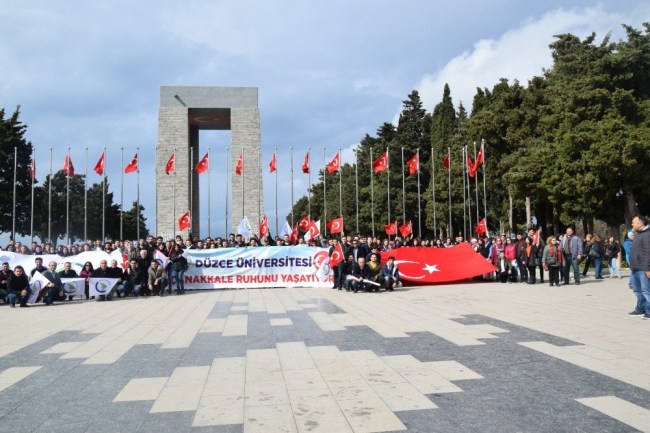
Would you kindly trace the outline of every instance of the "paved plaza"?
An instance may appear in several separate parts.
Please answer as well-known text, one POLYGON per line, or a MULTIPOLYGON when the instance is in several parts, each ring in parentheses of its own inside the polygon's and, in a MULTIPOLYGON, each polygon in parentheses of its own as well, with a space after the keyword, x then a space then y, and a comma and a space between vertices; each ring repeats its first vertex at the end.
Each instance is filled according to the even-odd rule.
POLYGON ((37 306, 28 309, 0 307, 0 432, 157 432, 190 433, 269 432, 630 432, 650 430, 650 321, 626 315, 633 309, 634 299, 626 279, 586 280, 579 286, 551 287, 544 285, 477 283, 401 288, 392 293, 351 293, 328 289, 262 289, 191 292, 184 296, 118 299, 109 302, 77 301, 51 307, 37 306))

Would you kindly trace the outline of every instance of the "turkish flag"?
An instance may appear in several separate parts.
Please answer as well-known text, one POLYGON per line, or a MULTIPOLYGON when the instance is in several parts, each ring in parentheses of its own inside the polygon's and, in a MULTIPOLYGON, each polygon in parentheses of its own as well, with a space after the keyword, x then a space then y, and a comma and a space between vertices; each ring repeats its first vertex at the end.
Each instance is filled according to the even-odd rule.
MULTIPOLYGON (((449 282, 467 279, 479 275, 495 271, 495 267, 482 256, 476 253, 468 243, 464 243, 445 249, 420 247, 398 248, 390 251, 390 255, 395 257, 395 263, 398 267, 401 280, 424 284, 449 282)), ((382 263, 387 262, 388 254, 382 254, 382 263)))
POLYGON ((305 240, 308 241, 315 238, 320 235, 320 221, 314 221, 312 220, 309 224, 308 230, 304 237, 305 240))
POLYGON ((179 219, 178 221, 179 231, 182 231, 190 228, 191 224, 190 211, 188 211, 182 215, 179 219))
POLYGON ((30 165, 29 171, 29 175, 32 181, 34 181, 36 173, 35 161, 36 160, 32 159, 30 165))
POLYGON ((308 215, 299 221, 298 226, 301 230, 305 231, 308 230, 309 225, 311 221, 310 219, 310 215, 308 215))
POLYGON ((125 167, 124 172, 126 173, 130 173, 138 170, 138 155, 137 152, 129 164, 125 167))
POLYGON ((373 160, 372 166, 374 173, 378 173, 382 171, 384 171, 388 169, 388 161, 387 152, 384 152, 383 154, 378 157, 374 162, 373 160))
POLYGON ((399 226, 399 230, 402 237, 405 237, 412 234, 412 225, 411 221, 409 221, 399 226))
POLYGON ((268 219, 267 218, 266 214, 264 214, 261 222, 259 228, 260 239, 265 237, 269 235, 268 219))
POLYGON ((385 225, 385 230, 386 234, 391 235, 396 235, 397 233, 397 222, 395 221, 385 225))
POLYGON ((242 175, 243 171, 243 153, 241 153, 236 163, 235 169, 235 173, 238 175, 242 175))
POLYGON ((327 171, 331 174, 340 170, 340 152, 337 152, 334 157, 327 166, 327 171))
POLYGON ((443 161, 443 167, 449 170, 451 165, 450 154, 448 153, 444 156, 443 161))
POLYGON ((342 248, 340 244, 337 244, 329 259, 329 267, 332 268, 336 266, 340 263, 344 261, 344 256, 342 248))
POLYGON ((343 231, 343 219, 344 218, 340 217, 332 220, 326 223, 326 226, 328 230, 329 230, 331 234, 342 233, 343 231))
POLYGON ((308 151, 305 156, 304 159, 302 166, 302 172, 306 174, 308 174, 310 171, 310 151, 308 151))
POLYGON ((475 232, 480 235, 482 235, 486 233, 487 231, 487 226, 485 218, 483 218, 477 225, 475 229, 475 232))
POLYGON ((409 174, 412 175, 419 171, 419 155, 420 154, 416 153, 408 160, 406 164, 409 170, 409 174))
POLYGON ((175 172, 175 152, 173 152, 171 156, 167 162, 166 165, 165 169, 165 173, 168 175, 173 172, 175 172))
POLYGON ((475 171, 477 170, 479 165, 484 163, 484 158, 483 145, 481 145, 481 147, 478 154, 477 154, 475 163, 474 168, 475 166, 475 171))
POLYGON ((277 160, 277 156, 275 152, 274 153, 272 159, 270 163, 270 173, 272 173, 276 171, 277 160))
POLYGON ((475 165, 472 160, 470 156, 468 154, 467 159, 467 167, 468 175, 473 178, 475 176, 476 170, 475 165))
POLYGON ((201 174, 205 172, 209 169, 209 153, 206 153, 204 157, 198 162, 195 168, 195 171, 199 174, 201 174))
POLYGON ((63 170, 65 174, 69 177, 74 177, 74 167, 70 157, 68 153, 65 157, 64 162, 63 170))
POLYGON ((94 171, 100 176, 104 174, 105 166, 105 152, 103 152, 100 158, 96 164, 94 168, 94 171))
MULTIPOLYGON (((541 228, 538 228, 538 229, 533 236, 532 243, 533 245, 538 246, 539 246, 540 238, 540 234, 541 228)), ((482 220, 485 221, 485 219, 482 220)))
POLYGON ((295 245, 298 241, 298 224, 296 224, 293 228, 289 237, 289 241, 290 243, 295 245))

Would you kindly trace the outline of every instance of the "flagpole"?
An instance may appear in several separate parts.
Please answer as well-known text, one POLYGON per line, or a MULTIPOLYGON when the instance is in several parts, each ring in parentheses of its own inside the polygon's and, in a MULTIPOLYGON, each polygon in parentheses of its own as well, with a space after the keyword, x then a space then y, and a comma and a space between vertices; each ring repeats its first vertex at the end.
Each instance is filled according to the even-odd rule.
POLYGON ((431 153, 432 175, 432 196, 433 218, 434 238, 437 238, 438 234, 437 232, 436 213, 436 196, 435 191, 436 187, 435 178, 435 163, 434 152, 434 148, 432 145, 431 149, 431 153))
MULTIPOLYGON (((120 239, 124 240, 123 235, 123 210, 124 206, 123 203, 124 187, 124 183, 123 181, 124 169, 120 170, 121 175, 121 179, 120 186, 121 184, 120 205, 120 239)), ((124 160, 123 155, 124 157, 123 147, 121 147, 121 158, 120 167, 124 167, 124 160)))
MULTIPOLYGON (((278 180, 277 157, 277 145, 274 149, 274 158, 276 163, 275 172, 275 221, 276 219, 275 226, 276 230, 275 233, 277 237, 279 231, 278 226, 278 180)), ((291 190, 292 202, 293 204, 293 181, 291 186, 291 190)), ((293 167, 291 168, 292 176, 292 181, 293 179, 293 167)), ((292 160, 292 154, 291 157, 292 160)))
POLYGON ((33 243, 34 239, 34 220, 33 216, 34 212, 34 190, 35 168, 35 149, 36 148, 32 147, 32 151, 31 172, 31 219, 30 223, 31 243, 33 243))
POLYGON ((245 178, 244 167, 244 160, 243 145, 241 148, 241 157, 242 163, 241 167, 242 167, 241 171, 242 181, 242 220, 245 216, 245 181, 244 176, 245 178))
MULTIPOLYGON (((339 216, 343 219, 342 206, 342 172, 341 153, 341 149, 340 146, 338 150, 339 166, 339 200, 340 212, 339 216)), ((345 234, 342 226, 340 235, 342 239, 342 236, 345 234)))
POLYGON ((404 149, 402 145, 401 147, 401 166, 403 185, 402 184, 403 213, 403 222, 404 224, 406 220, 405 217, 405 207, 406 209, 405 202, 405 186, 404 159, 404 149))
POLYGON ((52 176, 53 178, 52 169, 52 147, 50 147, 50 176, 49 180, 48 203, 48 241, 50 242, 52 241, 51 234, 51 208, 52 200, 51 196, 52 190, 52 176))
POLYGON ((486 223, 486 227, 488 226, 487 217, 487 198, 486 194, 485 163, 486 158, 485 147, 485 140, 483 139, 482 138, 481 143, 482 162, 483 182, 483 189, 484 194, 483 198, 484 208, 484 216, 486 223))
MULTIPOLYGON (((175 147, 173 147, 173 152, 172 157, 174 161, 174 167, 173 176, 174 174, 173 183, 173 200, 172 221, 172 226, 173 236, 175 239, 176 231, 176 198, 175 191, 176 181, 175 158, 175 147)), ((190 190, 190 197, 191 195, 191 188, 190 190)), ((191 206, 190 209, 191 211, 191 206)))
POLYGON ((229 193, 229 178, 230 174, 229 169, 229 162, 230 158, 228 145, 226 148, 226 173, 226 178, 225 187, 226 185, 225 196, 226 200, 225 201, 225 231, 224 238, 227 238, 229 234, 228 225, 228 215, 229 193))
POLYGON ((68 161, 68 165, 66 177, 66 233, 67 245, 70 245, 69 222, 69 186, 70 172, 70 168, 72 164, 70 160, 70 147, 67 148, 68 161))
MULTIPOLYGON (((475 185, 476 205, 476 215, 477 219, 476 220, 478 225, 479 220, 480 222, 479 209, 478 186, 478 175, 477 177, 475 173, 474 179, 475 177, 475 185)), ((476 142, 474 142, 474 164, 476 164, 476 142)))
MULTIPOLYGON (((189 161, 188 165, 189 171, 189 177, 190 189, 189 200, 190 220, 195 215, 192 208, 193 202, 193 180, 194 176, 192 168, 193 164, 193 148, 194 147, 190 146, 189 151, 189 161)), ((174 239, 176 235, 176 218, 174 215, 174 221, 172 222, 173 226, 174 234, 174 239)), ((176 179, 176 173, 175 150, 174 153, 174 184, 176 179)), ((192 225, 190 221, 190 228, 192 225)), ((199 218, 200 220, 200 213, 199 218)))
POLYGON ((104 159, 104 166, 102 172, 102 242, 106 241, 105 232, 105 206, 106 184, 106 169, 105 171, 106 163, 106 149, 104 146, 104 151, 103 155, 104 159))
POLYGON ((257 167, 260 168, 260 175, 258 179, 258 188, 259 192, 258 197, 258 228, 261 221, 261 208, 262 186, 261 153, 261 148, 262 147, 258 148, 257 157, 258 155, 257 162, 257 167))
POLYGON ((421 205, 420 184, 420 172, 419 167, 420 163, 419 158, 419 147, 416 151, 417 159, 417 180, 418 202, 418 237, 420 238, 422 237, 421 230, 421 205))
POLYGON ((448 147, 448 159, 449 163, 448 172, 448 198, 449 214, 448 233, 448 237, 454 238, 453 237, 452 220, 451 197, 451 160, 450 147, 448 147))
POLYGON ((84 243, 87 239, 87 201, 88 169, 88 147, 85 147, 85 168, 84 191, 84 243))
POLYGON ((469 175, 468 146, 466 145, 464 146, 465 152, 465 158, 466 172, 465 177, 467 181, 467 204, 468 226, 468 236, 471 237, 472 233, 472 222, 471 199, 471 184, 469 175))
POLYGON ((370 166, 371 188, 371 214, 372 234, 373 238, 375 237, 375 233, 374 210, 374 171, 372 165, 373 161, 373 157, 372 146, 370 149, 370 166))
MULTIPOLYGON (((293 146, 291 146, 290 149, 290 162, 291 184, 291 227, 293 227, 294 221, 294 178, 293 155, 293 146)), ((277 175, 276 177, 276 197, 277 195, 277 175)), ((277 219, 277 214, 276 217, 277 219)))
MULTIPOLYGON (((387 208, 388 222, 390 225, 390 218, 391 220, 390 211, 390 165, 389 160, 388 147, 386 147, 386 151, 387 171, 387 208)), ((388 236, 390 241, 390 233, 388 236)))
POLYGON ((140 217, 139 213, 140 197, 139 192, 140 194, 139 183, 139 172, 140 174, 139 165, 139 146, 136 149, 136 155, 138 159, 137 162, 137 168, 136 172, 137 176, 137 184, 136 213, 135 217, 136 221, 136 237, 139 242, 140 236, 140 217))
POLYGON ((466 196, 466 181, 467 163, 467 159, 466 150, 464 146, 462 150, 463 165, 464 169, 463 174, 463 239, 467 240, 467 217, 466 196))
POLYGON ((358 235, 359 231, 359 196, 358 173, 358 148, 354 150, 355 154, 355 180, 356 202, 356 232, 358 235))
MULTIPOLYGON (((208 178, 207 191, 208 195, 207 199, 208 213, 207 211, 208 227, 208 237, 211 237, 211 208, 210 179, 210 169, 209 165, 210 155, 210 149, 209 145, 207 150, 208 156, 208 178)), ((190 164, 194 165, 193 160, 190 164)))
MULTIPOLYGON (((327 147, 323 147, 323 159, 324 163, 323 180, 323 188, 324 192, 323 197, 323 206, 324 220, 327 221, 326 195, 326 187, 327 171, 326 148, 327 147)), ((326 238, 327 235, 327 228, 325 226, 324 234, 326 238)))
POLYGON ((14 168, 13 191, 13 200, 12 223, 12 235, 11 239, 15 241, 15 234, 16 228, 15 230, 16 220, 16 193, 17 171, 17 148, 15 145, 14 150, 14 168))
MULTIPOLYGON (((309 159, 308 176, 308 215, 311 215, 311 164, 311 154, 310 156, 311 147, 309 147, 308 150, 309 159)), ((293 224, 292 227, 293 229, 293 224)))

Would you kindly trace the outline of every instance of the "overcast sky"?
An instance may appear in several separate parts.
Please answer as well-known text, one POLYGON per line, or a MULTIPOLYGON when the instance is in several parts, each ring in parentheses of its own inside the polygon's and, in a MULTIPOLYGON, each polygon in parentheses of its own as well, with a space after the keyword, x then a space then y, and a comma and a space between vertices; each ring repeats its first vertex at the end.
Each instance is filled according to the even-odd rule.
MULTIPOLYGON (((275 224, 275 177, 267 172, 274 147, 278 148, 280 226, 291 207, 289 149, 294 148, 294 200, 307 193, 307 176, 300 173, 300 163, 309 146, 313 147, 312 164, 323 164, 323 146, 328 160, 343 147, 343 162, 351 162, 353 146, 367 133, 373 135, 383 122, 396 120, 406 95, 417 88, 428 112, 440 101, 444 84, 449 83, 455 105, 461 100, 469 110, 476 87, 491 87, 502 77, 524 82, 551 65, 549 46, 554 35, 568 32, 584 37, 594 31, 600 41, 609 32, 615 40, 623 38, 622 23, 638 27, 650 20, 650 3, 612 1, 593 2, 577 0, 528 2, 514 0, 434 2, 427 0, 393 2, 373 0, 312 2, 293 0, 259 1, 75 1, 55 2, 40 0, 20 2, 0 0, 0 106, 11 112, 20 104, 22 121, 28 124, 27 137, 37 149, 37 179, 43 181, 49 169, 49 148, 54 148, 54 169, 61 169, 68 145, 78 174, 85 171, 85 147, 88 151, 89 183, 101 181, 92 170, 104 147, 108 147, 107 174, 116 202, 120 202, 120 148, 124 148, 125 165, 139 146, 141 175, 140 195, 150 231, 156 230, 154 168, 160 85, 247 86, 259 87, 265 206, 273 235, 275 224)), ((202 155, 210 145, 213 171, 225 160, 225 147, 230 145, 229 132, 202 132, 200 143, 202 155)), ((225 234, 223 190, 212 187, 212 236, 225 234)), ((135 199, 135 175, 126 175, 124 201, 127 210, 135 199)), ((207 235, 207 207, 201 209, 203 236, 207 235)), ((212 173, 213 184, 223 185, 223 174, 212 173)), ((201 197, 208 198, 203 184, 201 197)))

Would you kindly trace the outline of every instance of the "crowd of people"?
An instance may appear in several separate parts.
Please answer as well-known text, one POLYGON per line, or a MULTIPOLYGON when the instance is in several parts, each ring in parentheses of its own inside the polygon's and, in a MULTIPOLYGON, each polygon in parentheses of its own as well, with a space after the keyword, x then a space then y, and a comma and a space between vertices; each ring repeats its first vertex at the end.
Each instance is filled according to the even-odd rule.
MULTIPOLYGON (((85 296, 90 297, 88 285, 90 278, 116 278, 118 282, 108 295, 96 297, 100 300, 133 296, 161 296, 174 290, 178 294, 185 293, 183 277, 189 266, 183 250, 198 249, 278 246, 291 245, 329 247, 330 257, 338 248, 342 253, 343 260, 333 268, 333 288, 355 293, 360 292, 392 291, 401 284, 399 269, 389 251, 402 247, 447 248, 467 241, 476 252, 494 265, 496 270, 478 277, 490 281, 533 284, 544 283, 545 274, 551 287, 579 283, 593 265, 596 279, 603 279, 603 264, 607 262, 610 278, 620 278, 620 267, 624 253, 633 275, 629 280, 637 300, 637 305, 632 315, 650 316, 650 248, 645 241, 635 241, 642 233, 646 239, 647 219, 637 215, 622 247, 613 235, 603 241, 598 234, 587 234, 584 239, 576 235, 570 226, 564 234, 548 236, 544 241, 541 231, 534 228, 509 236, 478 236, 466 241, 462 237, 431 240, 396 237, 392 239, 358 235, 306 241, 301 237, 293 244, 288 236, 272 239, 253 236, 247 239, 240 235, 230 234, 226 239, 221 237, 200 239, 196 237, 184 240, 181 236, 166 241, 161 237, 149 236, 136 242, 127 240, 90 241, 68 246, 56 246, 46 243, 32 243, 31 248, 18 242, 10 241, 5 250, 37 256, 31 275, 38 271, 50 281, 37 296, 47 305, 66 300, 66 295, 62 289, 61 278, 82 278, 86 281, 85 296), (64 258, 84 252, 98 250, 111 254, 117 250, 126 260, 125 268, 116 260, 102 260, 95 270, 91 262, 86 262, 78 274, 64 258), (64 268, 56 273, 58 263, 53 261, 44 266, 39 255, 56 254, 63 258, 64 268), (636 272, 646 272, 645 280, 636 272), (386 259, 382 266, 382 254, 386 259)), ((3 263, 0 275, 0 297, 13 306, 18 303, 25 308, 31 293, 28 277, 21 265, 10 269, 9 263, 3 263)))

